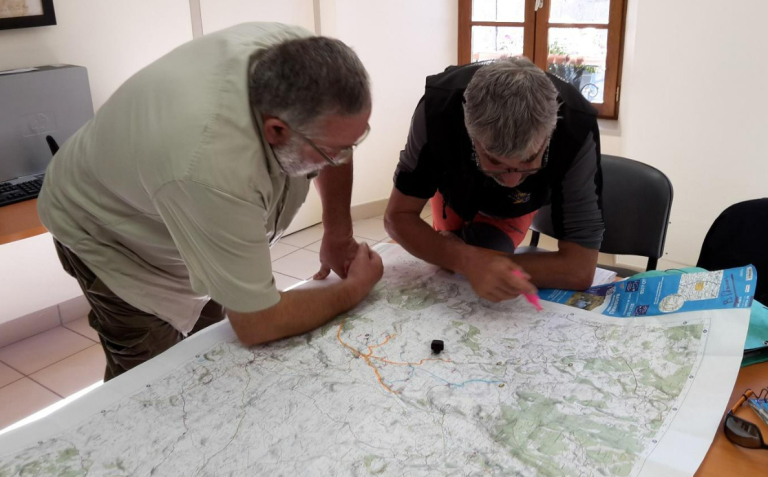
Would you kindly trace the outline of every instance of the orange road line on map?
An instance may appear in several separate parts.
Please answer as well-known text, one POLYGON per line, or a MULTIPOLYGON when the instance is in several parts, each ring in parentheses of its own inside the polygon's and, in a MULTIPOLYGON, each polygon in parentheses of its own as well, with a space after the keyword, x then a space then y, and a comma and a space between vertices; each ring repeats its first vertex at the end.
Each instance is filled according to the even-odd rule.
POLYGON ((419 366, 423 365, 426 361, 433 361, 452 362, 449 360, 435 358, 429 359, 422 359, 417 363, 399 362, 395 362, 387 360, 387 359, 375 356, 372 356, 373 359, 377 359, 387 364, 399 366, 419 366))
POLYGON ((337 339, 343 346, 352 351, 355 355, 364 359, 367 365, 373 369, 379 382, 387 391, 397 395, 397 392, 392 390, 391 388, 384 383, 378 369, 371 363, 369 354, 373 352, 371 350, 368 355, 364 355, 357 350, 346 343, 341 339, 341 332, 346 319, 345 317, 340 324, 337 333, 337 339))
POLYGON ((369 357, 372 353, 374 348, 376 348, 384 346, 391 339, 398 335, 388 335, 386 339, 382 343, 376 344, 372 346, 368 346, 369 353, 368 355, 369 357))
POLYGON ((384 346, 388 341, 398 335, 388 335, 384 342, 374 345, 368 347, 368 353, 363 355, 360 351, 344 342, 341 337, 341 333, 346 320, 346 318, 343 318, 338 328, 337 335, 337 340, 346 348, 353 352, 356 356, 364 359, 367 365, 373 369, 377 379, 384 389, 394 394, 398 394, 398 392, 393 390, 384 382, 379 370, 371 361, 371 359, 376 359, 388 364, 400 366, 421 366, 427 361, 439 361, 450 362, 450 360, 438 359, 423 359, 417 363, 405 363, 393 362, 381 357, 372 356, 374 348, 378 348, 384 346))

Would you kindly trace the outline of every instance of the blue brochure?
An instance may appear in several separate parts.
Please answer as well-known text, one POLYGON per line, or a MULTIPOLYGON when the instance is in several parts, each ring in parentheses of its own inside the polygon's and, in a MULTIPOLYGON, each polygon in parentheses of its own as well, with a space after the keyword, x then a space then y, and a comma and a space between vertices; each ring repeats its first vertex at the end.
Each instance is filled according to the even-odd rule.
POLYGON ((753 409, 766 424, 768 424, 768 399, 764 397, 762 398, 751 398, 748 400, 749 404, 753 409))
POLYGON ((615 317, 627 317, 650 316, 701 310, 736 308, 748 308, 752 306, 757 277, 755 267, 748 266, 721 271, 693 273, 629 279, 618 282, 591 288, 585 291, 571 291, 548 289, 539 291, 539 295, 541 299, 615 317))

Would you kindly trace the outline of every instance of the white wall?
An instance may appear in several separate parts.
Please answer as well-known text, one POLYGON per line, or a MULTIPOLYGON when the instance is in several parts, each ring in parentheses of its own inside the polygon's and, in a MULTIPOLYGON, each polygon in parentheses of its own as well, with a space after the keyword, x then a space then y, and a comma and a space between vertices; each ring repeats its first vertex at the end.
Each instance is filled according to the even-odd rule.
POLYGON ((413 111, 423 93, 426 76, 437 73, 457 62, 458 0, 389 0, 385 2, 374 0, 320 0, 320 30, 323 35, 337 37, 355 49, 371 76, 373 88, 373 111, 371 121, 371 135, 358 149, 355 159, 355 179, 352 204, 360 204, 388 198, 392 187, 392 178, 400 152, 405 143, 413 111))
MULTIPOLYGON (((4 271, 10 270, 14 272, 0 274, 0 325, 49 307, 55 306, 82 294, 76 280, 67 274, 60 265, 51 235, 46 233, 38 236, 6 244, 0 245, 0 262, 4 271)), ((0 347, 9 343, 0 336, 0 347)))
MULTIPOLYGON (((99 0, 64 0, 55 2, 58 26, 0 31, 0 70, 60 63, 68 63, 85 66, 88 71, 94 106, 97 110, 121 84, 137 71, 177 46, 192 39, 189 0, 136 0, 116 2, 106 2, 99 0)), ((0 268, 14 272, 5 279, 0 279, 0 324, 52 306, 77 296, 80 292, 76 281, 64 273, 54 251, 50 235, 46 234, 0 247, 0 268)))
POLYGON ((764 140, 768 122, 765 112, 768 107, 768 98, 764 93, 768 64, 763 60, 766 41, 764 19, 768 17, 768 3, 763 0, 745 0, 736 4, 714 0, 688 0, 672 2, 665 0, 630 0, 622 98, 619 123, 612 126, 614 133, 603 131, 604 151, 636 159, 658 168, 669 176, 675 189, 672 217, 666 248, 668 260, 688 265, 696 262, 704 236, 715 218, 728 206, 740 201, 768 196, 768 143, 764 140))
POLYGON ((302 26, 310 31, 314 31, 313 0, 199 0, 201 10, 203 33, 206 34, 241 23, 254 21, 263 22, 277 22, 302 26))
POLYGON ((373 81, 374 108, 371 122, 372 134, 357 153, 353 204, 361 204, 387 198, 392 186, 391 180, 400 150, 405 142, 412 112, 423 92, 425 77, 456 63, 458 0, 393 0, 385 2, 370 0, 142 0, 111 2, 92 0, 69 0, 56 2, 58 26, 4 31, 0 31, 0 70, 61 62, 82 65, 88 68, 95 108, 100 107, 119 85, 135 72, 180 44, 192 39, 191 4, 199 3, 203 34, 246 21, 277 21, 301 25, 310 30, 315 30, 314 5, 322 13, 317 22, 323 34, 340 38, 356 50, 369 71, 373 81))
POLYGON ((192 39, 189 0, 135 0, 127 1, 75 0, 55 1, 55 6, 58 26, 0 31, 0 70, 59 63, 67 63, 85 66, 88 70, 94 106, 97 110, 115 90, 129 77, 137 71, 182 43, 192 39))
MULTIPOLYGON (((682 264, 694 264, 707 229, 722 210, 735 202, 768 195, 767 146, 761 135, 768 122, 762 115, 768 104, 761 87, 768 70, 764 57, 764 18, 768 17, 768 3, 761 0, 746 0, 738 5, 738 22, 727 21, 737 15, 735 6, 717 0, 684 1, 629 0, 620 121, 602 121, 603 151, 643 161, 664 171, 675 185, 675 198, 666 259, 682 264)), ((243 21, 280 21, 299 24, 313 30, 316 20, 322 33, 342 39, 356 49, 372 76, 374 100, 371 137, 357 151, 353 205, 387 198, 391 188, 391 177, 406 137, 412 111, 423 92, 424 78, 456 62, 457 0, 191 0, 140 0, 112 2, 93 0, 56 1, 59 26, 0 31, 0 69, 64 62, 87 66, 96 109, 130 75, 176 46, 192 38, 190 3, 199 1, 204 32, 210 32, 243 21)))

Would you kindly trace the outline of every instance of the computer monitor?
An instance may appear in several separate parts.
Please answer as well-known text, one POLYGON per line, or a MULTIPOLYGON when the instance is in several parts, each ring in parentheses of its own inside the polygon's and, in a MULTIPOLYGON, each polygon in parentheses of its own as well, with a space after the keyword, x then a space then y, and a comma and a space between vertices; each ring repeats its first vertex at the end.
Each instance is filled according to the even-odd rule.
POLYGON ((0 182, 42 173, 46 170, 52 156, 45 137, 51 135, 60 146, 93 116, 94 112, 86 68, 72 65, 41 66, 31 71, 6 74, 0 73, 0 182))

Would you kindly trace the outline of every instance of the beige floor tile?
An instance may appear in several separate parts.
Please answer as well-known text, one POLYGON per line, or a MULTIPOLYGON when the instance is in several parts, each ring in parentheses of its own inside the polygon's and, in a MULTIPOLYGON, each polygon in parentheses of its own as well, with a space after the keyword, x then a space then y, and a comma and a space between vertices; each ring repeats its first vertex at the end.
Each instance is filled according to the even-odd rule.
POLYGON ((60 400, 57 395, 41 386, 28 378, 24 378, 0 389, 0 430, 5 428, 51 405, 60 400))
POLYGON ((35 373, 28 377, 63 397, 67 397, 81 390, 86 388, 103 379, 106 363, 105 357, 101 345, 95 345, 35 373))
POLYGON ((377 242, 388 236, 388 234, 385 229, 383 220, 373 218, 358 221, 353 223, 353 234, 357 236, 377 242))
POLYGON ((79 319, 65 324, 64 326, 69 329, 98 343, 100 342, 98 333, 91 327, 88 321, 88 317, 86 316, 79 319))
POLYGON ((282 291, 302 281, 293 277, 274 272, 273 273, 274 279, 278 290, 282 291))
POLYGON ((284 237, 280 239, 279 243, 281 243, 300 248, 305 247, 321 239, 324 231, 322 224, 318 224, 308 228, 284 237))
POLYGON ((0 363, 0 388, 1 388, 24 377, 23 375, 15 370, 4 364, 0 363))
POLYGON ((274 272, 298 279, 304 280, 312 277, 320 268, 319 254, 311 251, 302 249, 273 262, 272 267, 274 272))
POLYGON ((322 243, 322 239, 321 239, 303 248, 306 250, 314 252, 319 253, 322 243))
POLYGON ((279 242, 270 247, 271 261, 274 261, 292 253, 300 249, 299 248, 279 242))
POLYGON ((94 342, 66 328, 61 326, 0 349, 0 361, 27 375, 31 374, 53 364, 94 345, 94 342))

